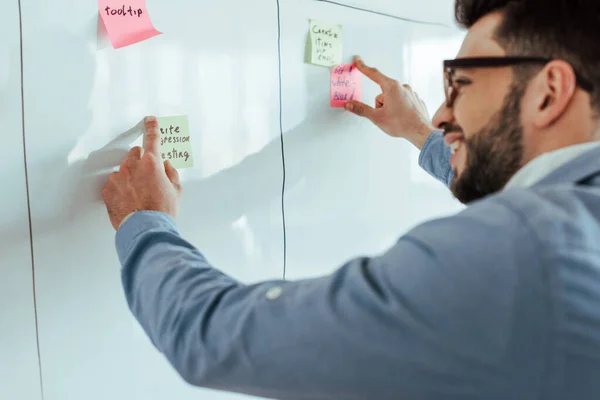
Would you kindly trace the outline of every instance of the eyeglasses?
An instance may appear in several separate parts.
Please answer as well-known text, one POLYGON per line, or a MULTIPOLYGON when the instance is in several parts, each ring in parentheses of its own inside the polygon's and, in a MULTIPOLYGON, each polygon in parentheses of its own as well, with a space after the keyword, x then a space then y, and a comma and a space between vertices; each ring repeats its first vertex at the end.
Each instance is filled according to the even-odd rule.
MULTIPOLYGON (((446 98, 446 107, 452 108, 458 95, 458 90, 453 80, 456 68, 480 68, 501 67, 529 63, 533 63, 546 64, 552 61, 552 59, 533 57, 477 57, 475 58, 463 58, 444 61, 444 83, 446 98)), ((593 92, 594 86, 591 82, 575 72, 576 79, 579 86, 587 92, 593 92)))

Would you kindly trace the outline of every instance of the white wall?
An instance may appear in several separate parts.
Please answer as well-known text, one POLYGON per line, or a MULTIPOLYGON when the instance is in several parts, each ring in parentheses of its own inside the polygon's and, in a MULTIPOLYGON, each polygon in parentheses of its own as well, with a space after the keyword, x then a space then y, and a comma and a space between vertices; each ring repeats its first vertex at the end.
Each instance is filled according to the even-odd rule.
POLYGON ((20 42, 18 4, 16 0, 3 5, 0 15, 0 124, 2 135, 3 154, 0 160, 0 399, 20 399, 35 400, 40 399, 41 394, 36 341, 34 311, 32 269, 27 208, 21 103, 20 42))
MULTIPOLYGON (((433 113, 442 100, 441 59, 455 56, 461 35, 453 28, 419 25, 313 0, 281 0, 282 117, 280 121, 278 32, 276 0, 223 0, 211 3, 185 0, 147 0, 153 23, 164 35, 115 51, 99 33, 96 2, 23 0, 25 125, 42 368, 45 400, 156 399, 234 399, 238 396, 191 388, 182 381, 152 345, 129 312, 122 291, 112 229, 99 195, 107 176, 138 137, 127 132, 146 115, 189 115, 196 168, 182 171, 184 195, 179 225, 184 236, 200 248, 217 267, 247 283, 282 277, 284 254, 281 201, 283 179, 280 123, 283 127, 286 170, 287 277, 293 279, 329 273, 350 257, 381 252, 415 224, 461 208, 444 187, 422 172, 415 163, 418 152, 403 140, 389 138, 366 121, 329 106, 329 69, 304 63, 309 18, 320 18, 343 24, 345 62, 357 53, 387 74, 412 84, 433 113)), ((14 280, 1 299, 18 299, 18 305, 11 305, 0 323, 9 327, 8 344, 0 343, 0 348, 25 366, 16 378, 39 390, 33 311, 31 266, 22 149, 17 11, 13 0, 3 27, 9 40, 10 75, 2 87, 2 120, 14 134, 8 138, 13 149, 2 161, 12 173, 1 184, 10 186, 11 198, 3 198, 0 216, 9 256, 2 254, 1 278, 14 280)), ((443 22, 451 21, 451 0, 420 1, 418 10, 437 9, 436 13, 411 13, 406 2, 378 1, 380 11, 443 22)), ((379 93, 377 87, 365 79, 364 99, 369 102, 379 93)), ((0 387, 0 398, 16 398, 21 386, 0 387)), ((346 2, 368 8, 369 1, 346 2)), ((1 368, 15 372, 2 359, 1 368)))

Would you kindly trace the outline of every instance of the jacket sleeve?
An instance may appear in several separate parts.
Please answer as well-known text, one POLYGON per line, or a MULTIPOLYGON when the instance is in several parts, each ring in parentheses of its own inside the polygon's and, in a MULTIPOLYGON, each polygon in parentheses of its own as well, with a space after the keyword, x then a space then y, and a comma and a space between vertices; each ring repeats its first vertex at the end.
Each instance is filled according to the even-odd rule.
POLYGON ((433 132, 429 137, 421 150, 419 158, 419 165, 433 177, 447 186, 449 186, 454 176, 454 174, 450 164, 451 154, 451 149, 444 144, 443 135, 443 131, 438 130, 433 132))
MULTIPOLYGON (((192 385, 279 399, 398 399, 431 399, 498 398, 499 383, 505 378, 503 363, 510 361, 509 338, 516 334, 513 330, 518 282, 515 264, 525 255, 515 248, 515 242, 532 249, 531 237, 514 213, 502 205, 492 204, 485 207, 471 207, 457 216, 427 223, 405 235, 387 252, 377 257, 352 259, 329 276, 292 282, 275 280, 251 285, 244 285, 214 268, 200 252, 180 236, 173 220, 165 214, 153 212, 137 212, 118 230, 116 241, 122 268, 122 282, 130 309, 152 341, 184 379, 192 385), (508 233, 506 225, 515 227, 508 233)), ((526 310, 532 324, 543 315, 538 309, 526 310)), ((536 346, 525 343, 531 352, 536 346)), ((533 259, 527 259, 533 272, 533 259)))

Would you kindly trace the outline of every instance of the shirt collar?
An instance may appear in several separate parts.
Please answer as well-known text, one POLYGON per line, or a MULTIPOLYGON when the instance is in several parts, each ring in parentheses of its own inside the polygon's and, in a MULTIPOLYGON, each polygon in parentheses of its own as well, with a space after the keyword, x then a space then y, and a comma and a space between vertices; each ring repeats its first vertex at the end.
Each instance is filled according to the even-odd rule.
POLYGON ((534 159, 516 173, 509 181, 504 188, 505 190, 518 187, 531 187, 553 171, 586 152, 593 149, 600 147, 600 142, 593 142, 574 145, 543 154, 534 159))

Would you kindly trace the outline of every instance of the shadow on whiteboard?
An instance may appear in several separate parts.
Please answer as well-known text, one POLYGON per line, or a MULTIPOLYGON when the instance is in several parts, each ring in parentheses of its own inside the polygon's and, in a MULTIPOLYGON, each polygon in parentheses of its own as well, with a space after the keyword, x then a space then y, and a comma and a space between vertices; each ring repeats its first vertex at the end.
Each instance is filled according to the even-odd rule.
POLYGON ((67 183, 65 191, 65 196, 72 200, 69 210, 69 219, 75 218, 78 212, 85 210, 87 206, 91 205, 102 199, 99 196, 103 187, 107 181, 110 174, 115 171, 125 158, 133 143, 139 138, 143 131, 143 119, 137 125, 119 135, 103 147, 93 152, 84 160, 70 164, 63 181, 67 183))
MULTIPOLYGON (((274 200, 279 201, 281 192, 272 190, 273 182, 282 182, 282 149, 281 138, 276 138, 256 153, 248 156, 238 164, 201 181, 184 183, 183 209, 196 210, 188 214, 198 223, 216 222, 215 217, 228 224, 233 223, 250 211, 274 200)), ((341 155, 352 141, 343 139, 344 135, 349 139, 348 129, 354 122, 352 116, 344 114, 338 110, 331 110, 327 102, 315 103, 309 118, 283 134, 286 167, 286 191, 291 191, 301 181, 319 180, 332 158, 330 154, 331 147, 326 144, 332 141, 339 141, 337 148, 341 155), (304 168, 290 168, 301 164, 304 168)), ((186 223, 193 222, 186 219, 186 223)))
MULTIPOLYGON (((187 226, 212 227, 219 225, 228 228, 245 215, 263 205, 279 198, 281 192, 272 190, 274 182, 282 182, 282 149, 281 138, 277 137, 257 152, 246 157, 239 163, 223 170, 204 179, 183 181, 182 215, 186 216, 182 223, 187 226)), ((323 173, 329 159, 331 146, 325 145, 329 141, 339 141, 337 147, 340 156, 346 148, 350 150, 352 141, 342 140, 344 135, 348 140, 350 127, 356 124, 355 116, 346 115, 340 110, 331 110, 325 98, 317 104, 313 103, 310 117, 283 135, 286 162, 290 165, 305 165, 303 169, 287 169, 286 188, 291 191, 298 182, 319 178, 323 173)), ((118 168, 134 142, 138 140, 143 130, 143 121, 121 134, 101 148, 90 153, 86 159, 70 164, 62 179, 65 198, 69 199, 68 218, 71 222, 84 214, 92 207, 102 206, 101 191, 110 173, 118 168)))
POLYGON ((101 50, 105 48, 112 47, 108 33, 104 23, 102 19, 98 13, 97 18, 97 50, 101 50))

